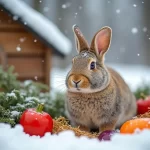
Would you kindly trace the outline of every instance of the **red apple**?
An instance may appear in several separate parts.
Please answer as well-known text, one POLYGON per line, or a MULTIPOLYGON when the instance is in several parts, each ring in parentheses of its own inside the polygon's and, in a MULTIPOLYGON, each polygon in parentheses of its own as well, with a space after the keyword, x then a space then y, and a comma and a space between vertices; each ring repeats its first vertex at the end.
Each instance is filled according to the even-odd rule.
POLYGON ((51 116, 47 113, 42 111, 43 107, 42 103, 41 105, 40 103, 36 109, 35 108, 31 108, 24 111, 20 119, 20 123, 23 127, 25 133, 29 134, 30 136, 35 135, 42 137, 47 132, 52 132, 53 124, 53 120, 51 116))
POLYGON ((143 114, 147 112, 148 112, 148 111, 150 108, 150 96, 142 96, 143 98, 138 99, 137 102, 137 110, 138 116, 139 114, 143 114))

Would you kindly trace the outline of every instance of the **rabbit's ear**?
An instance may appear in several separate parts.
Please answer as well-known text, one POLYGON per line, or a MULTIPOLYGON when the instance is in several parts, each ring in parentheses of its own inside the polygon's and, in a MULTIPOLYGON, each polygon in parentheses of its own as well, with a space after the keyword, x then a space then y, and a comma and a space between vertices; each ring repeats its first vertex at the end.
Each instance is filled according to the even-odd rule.
POLYGON ((104 58, 104 55, 109 48, 111 41, 112 31, 110 27, 104 27, 98 31, 95 35, 91 43, 91 45, 90 50, 96 54, 99 59, 101 59, 102 62, 104 58))
POLYGON ((78 53, 84 50, 89 50, 89 46, 82 33, 77 25, 73 25, 73 27, 72 27, 75 37, 76 44, 76 48, 78 52, 78 53))

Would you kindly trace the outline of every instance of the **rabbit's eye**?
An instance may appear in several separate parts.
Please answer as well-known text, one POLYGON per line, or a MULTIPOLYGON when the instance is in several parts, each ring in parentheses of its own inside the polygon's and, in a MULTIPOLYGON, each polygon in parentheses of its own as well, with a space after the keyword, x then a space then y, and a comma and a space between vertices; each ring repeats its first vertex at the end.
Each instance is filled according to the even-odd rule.
POLYGON ((91 62, 90 68, 91 70, 95 69, 96 63, 95 62, 91 62))

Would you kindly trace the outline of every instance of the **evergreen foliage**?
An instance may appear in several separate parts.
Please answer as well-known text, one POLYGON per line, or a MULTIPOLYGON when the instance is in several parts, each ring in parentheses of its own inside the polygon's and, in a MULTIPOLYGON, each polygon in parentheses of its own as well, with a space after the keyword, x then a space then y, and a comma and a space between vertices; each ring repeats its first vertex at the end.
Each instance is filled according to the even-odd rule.
POLYGON ((50 114, 53 118, 61 116, 65 116, 64 100, 65 98, 63 93, 56 93, 56 95, 52 97, 49 92, 43 92, 43 91, 48 89, 48 87, 44 84, 32 81, 33 80, 26 80, 25 82, 21 82, 17 80, 17 75, 13 73, 13 67, 7 68, 9 69, 5 72, 1 66, 0 68, 0 90, 1 88, 0 97, 0 122, 8 123, 12 125, 13 126, 19 123, 20 116, 23 112, 25 110, 28 108, 35 108, 40 103, 44 103, 44 111, 50 114))
POLYGON ((0 122, 3 122, 11 124, 13 126, 17 123, 19 122, 20 114, 21 116, 22 112, 28 108, 32 108, 36 107, 39 101, 37 98, 33 97, 26 97, 22 95, 21 94, 18 90, 14 90, 10 93, 0 93, 0 122))
POLYGON ((15 89, 19 89, 19 81, 17 81, 17 75, 18 74, 14 73, 13 74, 14 68, 13 66, 10 66, 7 70, 7 71, 4 70, 2 66, 0 66, 0 89, 4 91, 5 92, 10 92, 15 89))
POLYGON ((150 84, 148 83, 144 83, 140 85, 134 93, 134 94, 136 98, 136 99, 140 99, 141 98, 141 94, 145 94, 143 95, 148 96, 149 95, 150 97, 150 84))

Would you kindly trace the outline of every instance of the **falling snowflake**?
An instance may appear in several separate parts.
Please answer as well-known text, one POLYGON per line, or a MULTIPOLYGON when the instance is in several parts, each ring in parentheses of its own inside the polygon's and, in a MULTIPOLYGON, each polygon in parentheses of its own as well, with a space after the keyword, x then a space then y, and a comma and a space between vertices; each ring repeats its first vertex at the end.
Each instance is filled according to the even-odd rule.
POLYGON ((143 0, 142 3, 144 3, 143 0))
POLYGON ((17 46, 16 49, 17 51, 21 51, 21 47, 19 46, 17 46))
POLYGON ((116 13, 119 14, 120 13, 120 9, 116 9, 116 13))
POLYGON ((137 55, 138 56, 140 56, 139 52, 137 55))
POLYGON ((82 57, 86 57, 88 54, 86 52, 82 54, 82 57))
POLYGON ((76 18, 78 13, 76 12, 74 17, 76 18))
POLYGON ((36 38, 35 40, 34 38, 34 42, 37 42, 36 38))
POLYGON ((70 7, 71 3, 69 2, 68 2, 62 5, 63 10, 64 9, 65 9, 69 7, 70 7))
POLYGON ((137 5, 135 4, 133 4, 133 7, 137 7, 137 5))
POLYGON ((49 7, 44 7, 43 10, 44 12, 48 12, 49 11, 49 7))
POLYGON ((141 30, 143 30, 143 32, 147 32, 147 28, 145 27, 141 30))
POLYGON ((150 41, 150 38, 148 38, 149 39, 150 41))
POLYGON ((14 17, 13 15, 13 19, 14 21, 18 20, 19 17, 15 15, 14 17))
POLYGON ((26 37, 23 37, 19 39, 22 44, 26 39, 26 37))
POLYGON ((58 18, 59 21, 63 20, 61 19, 63 18, 58 18))
POLYGON ((138 33, 138 29, 135 27, 131 29, 131 32, 134 34, 138 33))
POLYGON ((67 7, 66 4, 63 4, 62 7, 64 9, 68 8, 67 7))
POLYGON ((79 6, 79 10, 83 9, 82 8, 82 6, 79 6))
POLYGON ((42 1, 43 0, 38 1, 41 3, 42 1))
POLYGON ((27 22, 24 22, 24 25, 27 25, 27 22))
POLYGON ((38 80, 38 77, 37 76, 33 77, 36 79, 34 80, 38 80))

